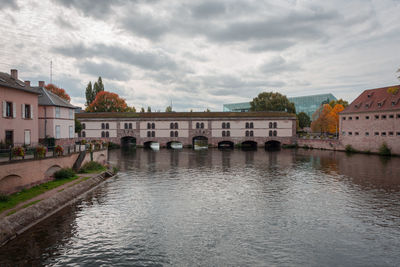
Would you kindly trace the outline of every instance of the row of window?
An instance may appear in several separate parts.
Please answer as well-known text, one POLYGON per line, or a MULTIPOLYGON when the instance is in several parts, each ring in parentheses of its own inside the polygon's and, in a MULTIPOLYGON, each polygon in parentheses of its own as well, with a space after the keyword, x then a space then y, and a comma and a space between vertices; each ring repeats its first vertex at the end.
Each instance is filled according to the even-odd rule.
MULTIPOLYGON (((390 119, 394 119, 395 115, 394 114, 391 114, 387 115, 374 115, 374 118, 377 119, 382 118, 380 119, 385 119, 389 118, 390 119)), ((342 120, 346 120, 346 118, 349 120, 353 120, 353 117, 351 116, 347 117, 342 117, 342 120)), ((359 120, 361 118, 358 116, 354 116, 355 120, 359 120)), ((365 119, 368 120, 370 119, 370 116, 365 116, 365 119)), ((399 120, 400 118, 400 114, 397 114, 396 116, 399 120)))
MULTIPOLYGON (((395 135, 393 131, 388 131, 390 132, 374 132, 374 136, 380 136, 378 135, 385 136, 393 136, 395 135)), ((365 136, 370 136, 370 133, 368 132, 364 132, 365 136)), ((353 132, 349 132, 347 133, 349 136, 353 136, 353 132)), ((359 136, 359 132, 354 132, 355 137, 356 136, 359 136)), ((400 136, 400 132, 396 132, 396 136, 400 136)), ((346 135, 346 132, 342 132, 342 135, 346 135)))
POLYGON ((124 123, 124 129, 132 129, 132 123, 124 123))
POLYGON ((197 122, 196 125, 196 129, 204 129, 204 123, 203 122, 201 123, 197 122))
POLYGON ((155 131, 147 131, 147 137, 155 137, 155 131))
POLYGON ((170 137, 178 137, 178 131, 170 131, 170 137))
MULTIPOLYGON (((12 118, 16 118, 16 107, 15 103, 6 101, 3 101, 3 117, 12 118)), ((28 104, 22 104, 21 114, 22 118, 26 118, 31 119, 33 118, 33 115, 32 106, 28 104)))
POLYGON ((178 124, 176 121, 175 123, 171 122, 170 125, 170 129, 178 129, 178 124))
POLYGON ((147 123, 147 129, 155 129, 155 123, 147 123))
POLYGON ((101 129, 109 129, 109 123, 102 123, 101 125, 101 129))
MULTIPOLYGON (((55 137, 56 139, 60 139, 61 137, 61 127, 60 125, 56 125, 55 128, 55 137)), ((74 128, 73 126, 69 126, 69 138, 74 138, 74 128)))
POLYGON ((222 131, 222 136, 224 137, 227 136, 225 137, 230 137, 230 131, 222 131))
POLYGON ((101 133, 101 137, 104 137, 102 138, 107 137, 108 139, 109 135, 109 132, 107 131, 102 131, 101 133))

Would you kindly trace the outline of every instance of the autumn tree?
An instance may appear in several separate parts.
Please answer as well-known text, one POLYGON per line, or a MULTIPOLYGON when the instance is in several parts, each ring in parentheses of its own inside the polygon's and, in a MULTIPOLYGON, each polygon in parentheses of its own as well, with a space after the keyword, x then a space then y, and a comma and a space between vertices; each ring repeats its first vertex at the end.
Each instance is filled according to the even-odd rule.
POLYGON ((333 123, 330 124, 329 129, 329 133, 335 133, 335 134, 339 132, 339 113, 345 109, 345 107, 341 104, 336 104, 333 108, 330 114, 333 120, 333 123))
POLYGON ((265 92, 261 93, 250 102, 251 107, 250 110, 253 111, 281 111, 291 113, 296 113, 295 107, 294 103, 290 102, 285 95, 279 94, 281 93, 268 92, 265 92))
POLYGON ((344 110, 344 106, 340 104, 336 104, 333 108, 328 104, 326 104, 322 106, 313 114, 313 122, 310 124, 313 132, 329 133, 333 134, 339 132, 339 112, 343 111, 344 110))
POLYGON ((65 100, 69 102, 71 101, 70 97, 66 92, 64 89, 60 88, 53 84, 47 84, 45 87, 45 89, 55 94, 65 100))
POLYGON ((125 112, 129 109, 124 99, 120 98, 117 94, 106 91, 100 91, 96 96, 95 100, 90 104, 86 110, 88 112, 125 112))
POLYGON ((311 121, 310 117, 304 112, 299 112, 301 113, 297 114, 297 118, 299 122, 299 126, 302 130, 305 127, 310 127, 311 121))
POLYGON ((173 112, 172 107, 171 106, 167 106, 165 110, 165 112, 173 112))
POLYGON ((349 105, 348 101, 342 100, 344 99, 341 99, 337 100, 331 100, 329 103, 329 105, 333 108, 334 108, 336 104, 340 104, 341 105, 345 108, 349 105))

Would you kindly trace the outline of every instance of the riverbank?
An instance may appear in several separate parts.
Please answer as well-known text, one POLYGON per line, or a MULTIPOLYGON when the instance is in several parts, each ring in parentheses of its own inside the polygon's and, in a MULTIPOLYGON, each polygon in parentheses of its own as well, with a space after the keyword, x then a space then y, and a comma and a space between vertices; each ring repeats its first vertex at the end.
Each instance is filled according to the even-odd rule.
POLYGON ((17 236, 30 228, 73 202, 78 198, 92 190, 108 178, 114 175, 112 172, 106 171, 97 175, 86 174, 82 177, 35 197, 24 202, 13 208, 16 213, 9 214, 12 210, 7 210, 2 213, 0 217, 0 246, 2 246, 17 236))

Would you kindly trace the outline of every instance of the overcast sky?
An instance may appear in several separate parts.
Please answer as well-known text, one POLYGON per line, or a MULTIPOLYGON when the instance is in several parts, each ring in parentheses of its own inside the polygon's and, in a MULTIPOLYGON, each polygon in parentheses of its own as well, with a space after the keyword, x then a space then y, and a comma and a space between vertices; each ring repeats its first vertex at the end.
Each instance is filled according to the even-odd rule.
POLYGON ((49 82, 50 62, 53 61, 53 82, 66 89, 75 105, 84 106, 86 84, 102 76, 106 90, 116 92, 137 108, 151 106, 153 110, 163 110, 172 102, 175 111, 203 110, 207 108, 221 112, 223 103, 248 101, 263 91, 275 91, 291 96, 327 93, 332 93, 337 97, 351 101, 365 89, 400 84, 395 71, 400 67, 400 0, 337 0, 333 1, 281 0, 272 1, 250 0, 203 1, 153 0, 0 0, 0 72, 8 72, 12 68, 18 69, 20 78, 36 84, 39 79, 49 82))

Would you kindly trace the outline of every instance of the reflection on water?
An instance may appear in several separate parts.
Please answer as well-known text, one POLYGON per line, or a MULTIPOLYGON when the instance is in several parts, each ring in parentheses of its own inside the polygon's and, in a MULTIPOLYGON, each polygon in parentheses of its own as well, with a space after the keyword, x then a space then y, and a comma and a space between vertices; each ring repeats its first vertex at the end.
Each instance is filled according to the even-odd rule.
POLYGON ((400 261, 398 250, 400 242, 400 158, 383 159, 373 155, 349 155, 339 152, 310 150, 254 151, 224 150, 165 150, 155 151, 139 149, 135 150, 115 150, 110 153, 110 162, 118 166, 121 171, 117 177, 111 179, 83 198, 30 230, 0 249, 0 264, 47 265, 198 265, 291 265, 396 266, 400 261))

